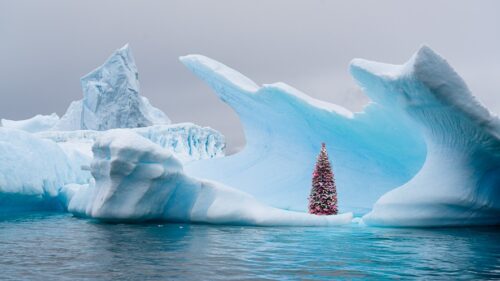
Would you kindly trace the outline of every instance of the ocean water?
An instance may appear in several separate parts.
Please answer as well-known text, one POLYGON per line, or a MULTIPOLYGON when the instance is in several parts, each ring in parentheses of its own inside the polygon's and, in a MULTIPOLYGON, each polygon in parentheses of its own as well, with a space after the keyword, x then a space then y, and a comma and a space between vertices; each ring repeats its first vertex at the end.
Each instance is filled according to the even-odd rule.
POLYGON ((0 280, 324 280, 411 279, 447 280, 500 280, 500 228, 397 229, 350 226, 326 228, 250 227, 177 224, 107 224, 59 213, 27 214, 6 218, 0 218, 0 280))

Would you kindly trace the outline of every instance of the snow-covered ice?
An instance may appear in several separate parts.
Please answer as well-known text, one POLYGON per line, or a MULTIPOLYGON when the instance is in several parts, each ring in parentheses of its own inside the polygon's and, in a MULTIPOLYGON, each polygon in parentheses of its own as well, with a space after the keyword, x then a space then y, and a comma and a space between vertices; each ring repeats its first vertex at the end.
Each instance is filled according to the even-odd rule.
POLYGON ((348 213, 336 216, 319 216, 277 209, 262 204, 249 195, 235 189, 216 183, 190 177, 184 174, 182 164, 171 153, 147 139, 129 130, 113 130, 100 135, 93 146, 94 157, 91 166, 91 170, 94 180, 90 184, 78 186, 70 184, 68 193, 69 211, 77 215, 112 221, 120 220, 137 221, 157 220, 250 225, 322 226, 346 224, 351 222, 352 214, 348 213))
POLYGON ((34 133, 42 131, 50 130, 59 122, 59 116, 55 113, 48 115, 41 115, 39 114, 31 118, 24 120, 15 120, 1 119, 0 124, 2 127, 23 130, 29 132, 34 133))

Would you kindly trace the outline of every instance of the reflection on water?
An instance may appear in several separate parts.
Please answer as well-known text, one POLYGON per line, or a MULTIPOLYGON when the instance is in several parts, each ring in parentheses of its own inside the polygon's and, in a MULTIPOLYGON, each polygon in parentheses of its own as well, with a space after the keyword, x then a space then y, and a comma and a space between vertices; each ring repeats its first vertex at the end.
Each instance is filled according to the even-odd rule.
POLYGON ((432 279, 500 279, 500 228, 440 229, 400 229, 351 226, 332 228, 279 228, 170 224, 127 225, 98 223, 94 221, 75 218, 68 214, 38 214, 21 216, 0 220, 0 279, 59 280, 101 280, 118 279, 141 280, 175 279, 184 280, 246 280, 307 279, 326 280, 339 279, 394 278, 411 279, 417 277, 432 279))

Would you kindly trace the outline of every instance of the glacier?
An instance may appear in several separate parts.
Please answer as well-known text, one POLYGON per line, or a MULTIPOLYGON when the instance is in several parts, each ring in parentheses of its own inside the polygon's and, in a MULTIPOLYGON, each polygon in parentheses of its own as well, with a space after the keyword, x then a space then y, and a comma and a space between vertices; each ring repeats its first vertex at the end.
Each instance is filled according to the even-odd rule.
POLYGON ((112 130, 99 136, 92 148, 94 156, 91 166, 91 172, 94 180, 86 185, 71 185, 68 193, 68 210, 78 216, 84 216, 109 221, 142 221, 159 220, 221 224, 269 226, 325 226, 349 224, 352 218, 350 213, 334 216, 319 216, 282 210, 264 205, 245 193, 217 183, 193 178, 184 174, 182 164, 171 153, 147 139, 129 130, 112 130))
POLYGON ((185 55, 179 59, 195 74, 210 85, 220 98, 235 110, 243 125, 247 143, 243 151, 227 157, 194 162, 185 168, 189 175, 212 179, 237 188, 272 206, 299 211, 306 209, 313 162, 321 142, 325 142, 329 148, 333 169, 336 175, 340 211, 353 211, 363 216, 363 224, 381 226, 430 226, 487 225, 500 224, 500 121, 474 98, 464 82, 447 62, 428 47, 423 46, 405 65, 392 65, 356 59, 349 65, 352 75, 372 101, 362 112, 353 113, 341 107, 314 99, 283 83, 258 85, 240 73, 216 61, 201 55, 185 55))

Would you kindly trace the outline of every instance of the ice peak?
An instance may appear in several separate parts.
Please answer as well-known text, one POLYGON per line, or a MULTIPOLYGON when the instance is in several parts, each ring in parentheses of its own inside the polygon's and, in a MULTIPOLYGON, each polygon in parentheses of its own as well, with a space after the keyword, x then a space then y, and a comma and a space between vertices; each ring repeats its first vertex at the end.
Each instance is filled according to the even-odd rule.
POLYGON ((76 103, 72 104, 56 129, 63 130, 87 129, 96 130, 106 130, 114 128, 132 128, 149 126, 155 124, 169 124, 170 120, 162 111, 152 106, 146 98, 140 95, 139 77, 137 67, 129 44, 125 44, 124 46, 117 50, 100 66, 81 78, 81 83, 83 94, 83 100, 76 103))

